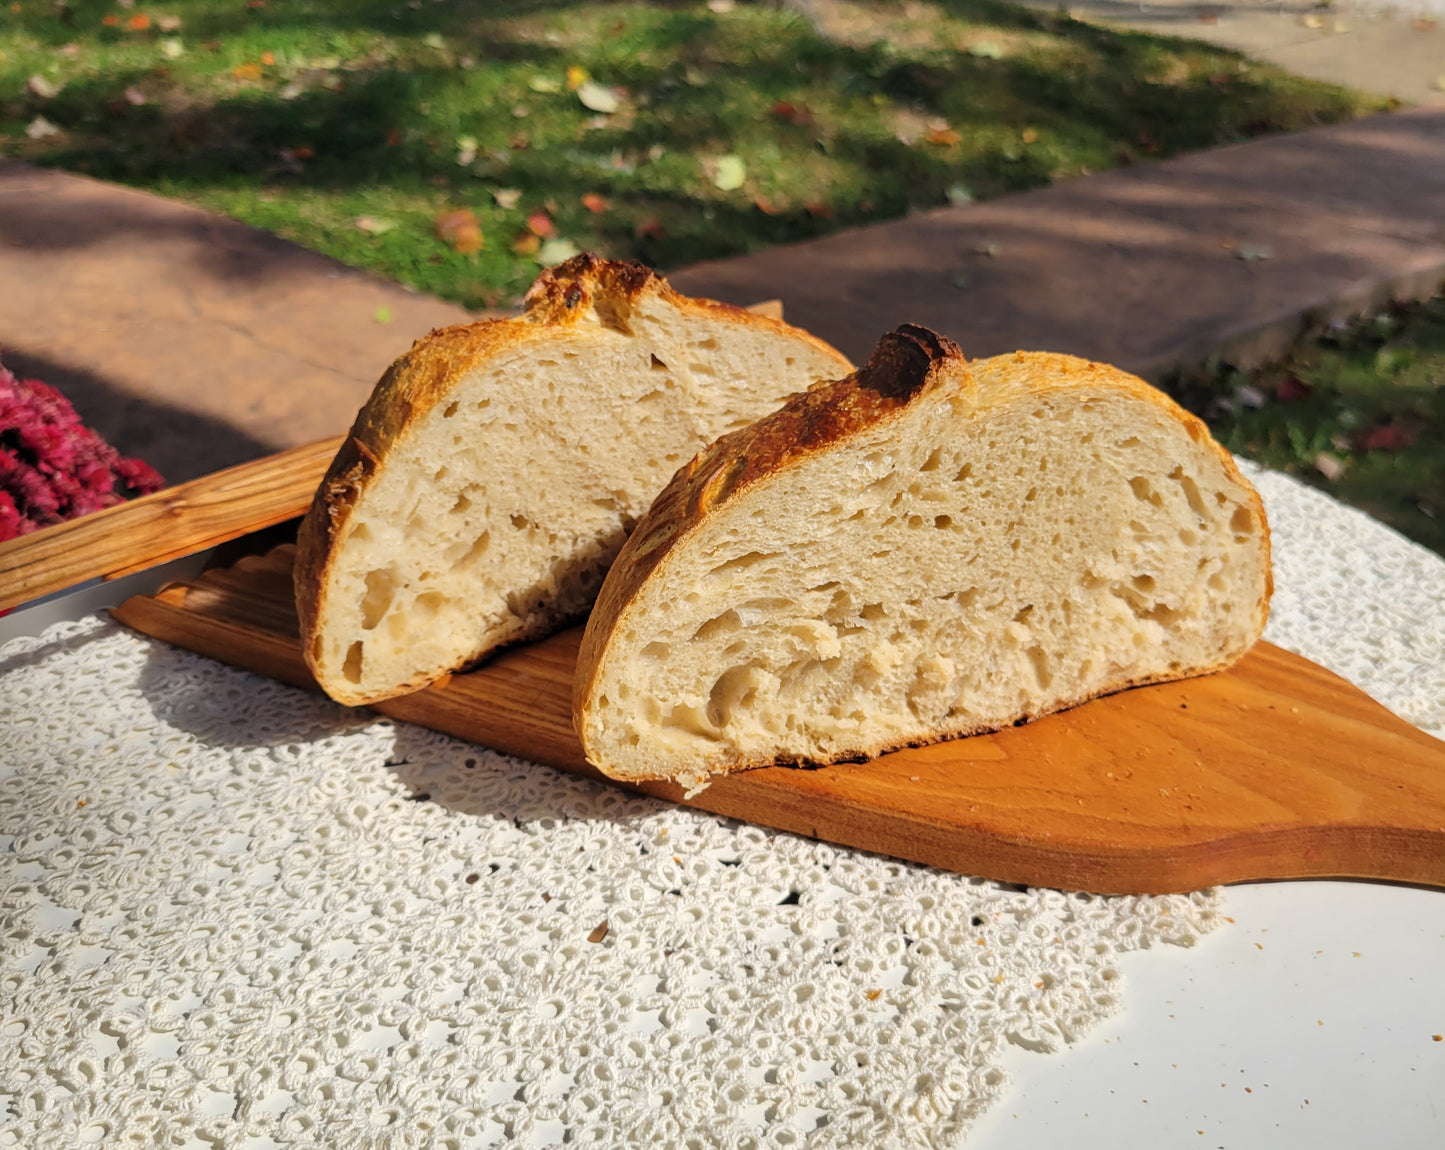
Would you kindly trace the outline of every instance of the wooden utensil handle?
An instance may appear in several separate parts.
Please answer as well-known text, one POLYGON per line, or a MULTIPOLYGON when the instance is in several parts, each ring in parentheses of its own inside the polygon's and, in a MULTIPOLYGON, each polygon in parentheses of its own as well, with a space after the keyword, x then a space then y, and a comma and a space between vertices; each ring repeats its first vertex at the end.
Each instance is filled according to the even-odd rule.
POLYGON ((96 578, 115 578, 187 555, 303 514, 344 437, 336 436, 218 472, 64 523, 0 543, 0 611, 96 578))

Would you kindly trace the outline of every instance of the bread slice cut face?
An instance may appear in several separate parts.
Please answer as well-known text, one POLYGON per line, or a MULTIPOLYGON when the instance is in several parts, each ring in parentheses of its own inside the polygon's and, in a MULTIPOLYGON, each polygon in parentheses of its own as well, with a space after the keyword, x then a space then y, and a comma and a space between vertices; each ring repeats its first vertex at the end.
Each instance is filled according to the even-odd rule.
POLYGON ((420 341, 382 377, 318 490, 299 533, 296 587, 304 654, 321 687, 344 704, 364 704, 418 688, 507 644, 535 638, 585 614, 626 535, 678 467, 721 434, 747 425, 819 379, 845 376, 853 367, 839 352, 797 328, 728 305, 681 296, 643 266, 583 255, 542 275, 529 292, 523 317, 439 329, 420 341))
POLYGON ((1200 422, 1142 381, 1113 368, 1062 355, 1021 353, 969 363, 951 340, 909 325, 885 336, 867 365, 850 378, 817 386, 751 427, 724 437, 682 470, 650 509, 609 573, 585 633, 574 691, 574 720, 589 760, 613 778, 700 784, 708 775, 776 763, 827 763, 1004 727, 1128 687, 1213 671, 1235 661, 1262 632, 1271 590, 1268 533, 1260 498, 1200 422))

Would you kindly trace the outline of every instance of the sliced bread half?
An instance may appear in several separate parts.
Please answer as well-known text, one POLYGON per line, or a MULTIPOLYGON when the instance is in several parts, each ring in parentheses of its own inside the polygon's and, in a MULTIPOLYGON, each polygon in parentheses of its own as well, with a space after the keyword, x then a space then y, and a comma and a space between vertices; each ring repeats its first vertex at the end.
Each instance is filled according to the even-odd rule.
POLYGON ((589 761, 619 780, 670 779, 694 786, 710 775, 781 762, 826 763, 998 728, 1127 687, 1212 671, 1237 659, 1262 632, 1271 590, 1268 533, 1260 498, 1201 422, 1142 381, 1113 368, 1062 355, 1021 353, 969 363, 951 340, 907 325, 884 337, 866 366, 848 379, 819 385, 747 429, 725 436, 678 473, 638 526, 608 576, 585 632, 575 683, 574 719, 589 761))
POLYGON ((419 688, 505 644, 535 638, 585 614, 625 536, 680 464, 724 432, 745 426, 818 379, 843 377, 852 367, 839 352, 797 328, 728 305, 681 296, 642 265, 580 256, 541 275, 528 294, 524 316, 433 331, 391 366, 361 411, 300 529, 295 574, 304 655, 322 688, 342 703, 363 704, 419 688))

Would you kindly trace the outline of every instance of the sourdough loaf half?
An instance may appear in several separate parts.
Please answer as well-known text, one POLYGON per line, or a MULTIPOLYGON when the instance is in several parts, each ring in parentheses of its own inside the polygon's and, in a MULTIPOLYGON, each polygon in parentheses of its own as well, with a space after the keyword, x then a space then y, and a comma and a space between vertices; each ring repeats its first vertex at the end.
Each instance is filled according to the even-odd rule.
POLYGON ((394 363, 381 379, 324 479, 300 530, 295 585, 305 658, 323 689, 342 703, 363 704, 420 687, 504 644, 531 639, 585 614, 627 533, 682 462, 723 433, 746 425, 819 379, 843 377, 852 367, 837 351, 799 329, 727 305, 681 296, 642 265, 582 255, 541 275, 528 294, 524 316, 435 330, 394 363))
POLYGON ((820 384, 745 430, 725 436, 677 474, 638 526, 607 577, 584 636, 574 692, 574 720, 589 760, 612 777, 700 783, 707 775, 781 762, 826 763, 1003 727, 1127 687, 1221 669, 1244 653, 1264 628, 1271 588, 1268 533, 1260 499, 1202 423, 1144 382, 1111 367, 1056 354, 1016 354, 969 363, 950 339, 907 325, 884 337, 867 365, 849 379, 820 384))

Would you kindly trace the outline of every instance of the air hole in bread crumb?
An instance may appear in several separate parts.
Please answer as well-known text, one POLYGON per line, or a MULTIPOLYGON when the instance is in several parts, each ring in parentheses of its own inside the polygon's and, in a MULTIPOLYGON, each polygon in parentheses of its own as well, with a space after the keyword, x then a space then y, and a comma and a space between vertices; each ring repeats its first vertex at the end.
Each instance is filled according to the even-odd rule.
POLYGON ((669 369, 666 363, 662 361, 655 353, 650 355, 650 366, 652 370, 668 371, 669 369))
POLYGON ((1026 654, 1032 666, 1038 685, 1042 689, 1049 689, 1053 676, 1049 668, 1047 656, 1041 646, 1036 645, 1027 649, 1026 654))
POLYGON ((473 502, 467 491, 459 493, 456 500, 449 513, 452 514, 460 514, 465 512, 473 506, 473 502))
POLYGON ((490 541, 490 533, 485 531, 468 546, 465 540, 460 541, 447 549, 444 558, 458 568, 465 568, 473 563, 488 550, 490 541), (454 553, 459 551, 464 547, 468 548, 459 555, 454 553))
POLYGON ((362 602, 362 625, 364 630, 371 630, 376 627, 390 606, 394 596, 396 587, 396 578, 394 568, 372 570, 365 576, 366 594, 362 602))
POLYGON ((644 646, 641 651, 641 655, 651 658, 662 660, 666 659, 670 653, 670 646, 665 643, 657 641, 653 641, 644 646))
POLYGON ((732 558, 714 567, 708 572, 709 576, 735 572, 747 570, 758 563, 771 559, 777 558, 782 553, 751 551, 743 555, 732 558))
POLYGON ((1254 519, 1251 509, 1242 505, 1237 507, 1230 521, 1230 529, 1234 534, 1236 542, 1245 542, 1253 535, 1255 530, 1254 519))
MULTIPOLYGON (((483 410, 489 407, 491 404, 490 398, 484 398, 477 402, 476 407, 479 410, 483 410)), ((500 376, 501 373, 496 373, 500 376)))
POLYGON ((509 517, 513 527, 519 530, 524 530, 531 526, 531 522, 524 516, 520 514, 514 513, 509 517))
POLYGON ((1142 446, 1142 440, 1136 436, 1132 436, 1120 442, 1118 446, 1122 448, 1132 448, 1142 446))
POLYGON ((937 470, 940 465, 942 449, 939 448, 934 450, 920 468, 920 471, 926 472, 937 470))
POLYGON ((456 414, 459 409, 459 401, 452 401, 446 408, 443 413, 443 418, 451 419, 456 414))
POLYGON ((923 517, 916 515, 911 515, 907 521, 909 529, 917 529, 922 527, 924 523, 923 517))
POLYGON ((1133 586, 1138 590, 1142 592, 1148 592, 1154 590, 1156 583, 1152 576, 1145 574, 1133 576, 1132 582, 1133 586))
POLYGON ((864 606, 859 613, 859 617, 866 621, 875 621, 886 617, 887 613, 881 603, 872 603, 864 606))
POLYGON ((363 652, 363 642, 355 641, 349 647, 342 669, 344 677, 353 684, 359 684, 361 680, 363 652))
POLYGON ((440 592, 427 592, 418 596, 415 601, 415 609, 424 616, 434 616, 448 601, 448 597, 440 592))
POLYGON ((1037 487, 1031 487, 1025 496, 1024 502, 1033 502, 1037 497, 1038 491, 1037 487))
POLYGON ((952 527, 953 523, 951 516, 945 515, 939 515, 934 518, 934 527, 938 529, 948 529, 952 527))
POLYGON ((1136 499, 1142 502, 1147 502, 1156 507, 1163 507, 1163 499, 1153 487, 1147 477, 1141 476, 1133 476, 1127 481, 1136 499))

